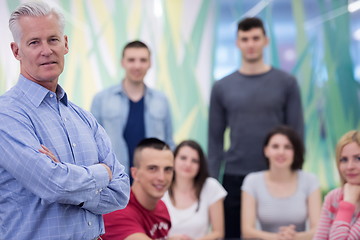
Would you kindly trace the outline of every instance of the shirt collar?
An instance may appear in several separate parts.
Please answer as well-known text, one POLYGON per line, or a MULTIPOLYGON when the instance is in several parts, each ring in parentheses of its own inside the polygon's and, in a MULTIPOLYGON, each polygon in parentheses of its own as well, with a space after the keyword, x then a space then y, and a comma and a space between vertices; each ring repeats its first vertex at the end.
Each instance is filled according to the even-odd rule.
MULTIPOLYGON (((45 98, 51 91, 36 83, 28 79, 21 74, 20 75, 17 85, 27 98, 37 107, 38 107, 45 98)), ((67 106, 67 95, 66 93, 60 85, 57 85, 56 95, 61 102, 67 106)))
MULTIPOLYGON (((125 93, 123 86, 123 81, 125 80, 121 81, 121 83, 111 87, 113 92, 113 93, 124 94, 126 95, 126 91, 125 93)), ((149 89, 148 87, 144 82, 145 89, 145 93, 144 95, 148 94, 149 92, 150 87, 149 89)))

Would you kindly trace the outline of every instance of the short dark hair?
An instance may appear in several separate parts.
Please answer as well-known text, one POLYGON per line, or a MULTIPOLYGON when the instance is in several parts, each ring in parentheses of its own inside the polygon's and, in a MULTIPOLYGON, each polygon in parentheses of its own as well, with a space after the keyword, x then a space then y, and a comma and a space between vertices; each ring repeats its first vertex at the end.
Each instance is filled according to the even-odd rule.
MULTIPOLYGON (((294 170, 302 169, 302 168, 304 161, 305 148, 302 140, 297 132, 291 128, 283 125, 284 126, 279 126, 270 131, 265 138, 263 146, 263 149, 268 145, 270 140, 274 135, 279 134, 286 136, 292 145, 294 152, 294 157, 293 162, 291 166, 291 170, 296 171, 294 170)), ((269 166, 269 159, 265 156, 267 162, 268 168, 269 166)))
POLYGON ((156 138, 146 138, 139 142, 134 151, 134 165, 135 167, 139 167, 138 153, 142 151, 143 149, 148 148, 160 150, 171 150, 168 144, 167 144, 163 141, 156 138))
MULTIPOLYGON (((176 158, 181 148, 187 146, 191 148, 197 152, 199 157, 199 170, 197 174, 194 179, 194 184, 195 192, 196 196, 199 201, 197 202, 200 202, 200 197, 201 191, 206 180, 209 176, 207 163, 205 155, 201 147, 196 141, 190 140, 184 140, 186 141, 182 141, 179 145, 178 144, 174 151, 174 157, 176 158)), ((171 198, 174 202, 173 189, 173 187, 175 183, 175 177, 176 173, 174 170, 173 181, 168 191, 171 198)))
POLYGON ((136 40, 128 43, 127 43, 123 49, 122 53, 122 57, 124 57, 125 51, 126 49, 131 48, 146 48, 148 51, 150 56, 151 53, 150 50, 147 45, 143 42, 138 40, 136 40))
POLYGON ((242 20, 238 23, 238 32, 241 31, 248 31, 254 28, 261 28, 265 36, 266 34, 266 33, 262 20, 256 17, 249 17, 242 20))

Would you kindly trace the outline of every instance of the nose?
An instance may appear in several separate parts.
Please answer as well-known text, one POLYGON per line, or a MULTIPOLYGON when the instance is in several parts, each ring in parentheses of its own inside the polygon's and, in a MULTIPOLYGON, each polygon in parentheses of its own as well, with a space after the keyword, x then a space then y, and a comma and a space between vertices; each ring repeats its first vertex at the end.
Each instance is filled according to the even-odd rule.
POLYGON ((159 180, 163 181, 165 178, 165 173, 162 169, 162 171, 159 171, 157 176, 158 180, 159 180))
POLYGON ((283 154, 285 152, 285 148, 284 147, 280 147, 278 150, 278 153, 283 154))
POLYGON ((192 160, 188 160, 185 162, 185 166, 188 167, 190 166, 192 162, 190 161, 192 160))
POLYGON ((255 42, 251 39, 249 39, 248 42, 248 46, 251 47, 253 46, 255 42))
POLYGON ((133 66, 135 69, 139 69, 141 65, 141 62, 137 60, 135 60, 133 66))
POLYGON ((355 162, 353 160, 349 160, 347 163, 346 167, 348 168, 346 169, 352 169, 355 165, 354 166, 355 162))
POLYGON ((52 50, 50 46, 47 42, 46 42, 42 44, 42 48, 41 53, 43 56, 48 56, 52 54, 52 50))

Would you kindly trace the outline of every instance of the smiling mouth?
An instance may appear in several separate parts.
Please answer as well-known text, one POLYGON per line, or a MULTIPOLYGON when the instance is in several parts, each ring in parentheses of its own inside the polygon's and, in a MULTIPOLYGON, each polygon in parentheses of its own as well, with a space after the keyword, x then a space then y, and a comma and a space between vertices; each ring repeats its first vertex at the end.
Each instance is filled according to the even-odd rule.
POLYGON ((160 191, 164 190, 165 186, 166 185, 154 185, 155 189, 158 189, 156 190, 160 191))
POLYGON ((358 176, 358 174, 347 174, 346 177, 353 178, 358 176))

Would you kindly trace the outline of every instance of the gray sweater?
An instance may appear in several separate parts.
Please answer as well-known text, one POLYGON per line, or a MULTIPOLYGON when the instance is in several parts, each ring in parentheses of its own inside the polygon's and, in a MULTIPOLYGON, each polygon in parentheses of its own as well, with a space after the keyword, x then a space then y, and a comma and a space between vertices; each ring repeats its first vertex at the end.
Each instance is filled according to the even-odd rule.
POLYGON ((267 168, 266 162, 263 153, 263 144, 264 138, 270 130, 279 125, 287 125, 293 127, 303 138, 303 116, 299 88, 295 78, 284 72, 274 68, 265 73, 257 75, 245 75, 237 71, 216 82, 212 89, 210 101, 208 146, 208 158, 210 174, 214 177, 218 177, 221 161, 226 161, 225 174, 244 176, 251 172, 263 170, 267 168), (230 147, 228 151, 224 152, 224 132, 227 127, 230 129, 230 147))

